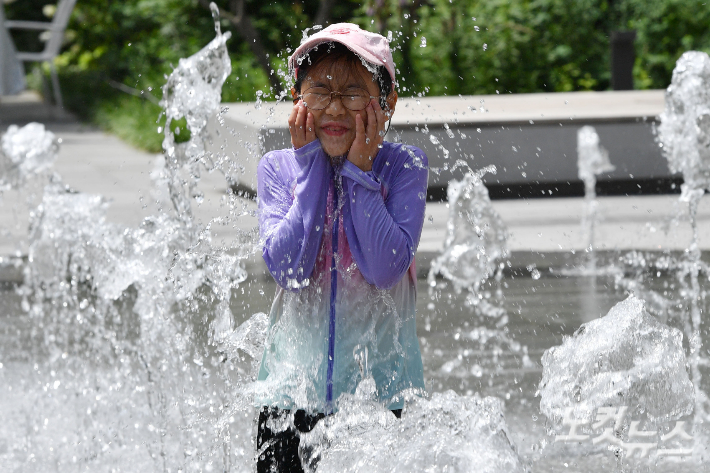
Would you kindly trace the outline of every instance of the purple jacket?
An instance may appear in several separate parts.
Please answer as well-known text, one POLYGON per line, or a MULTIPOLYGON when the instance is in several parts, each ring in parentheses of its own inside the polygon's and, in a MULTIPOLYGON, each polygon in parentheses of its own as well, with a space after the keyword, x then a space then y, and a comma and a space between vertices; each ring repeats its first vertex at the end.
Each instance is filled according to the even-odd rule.
POLYGON ((421 150, 410 146, 386 142, 374 160, 372 172, 363 172, 348 160, 334 168, 317 140, 297 150, 287 149, 270 152, 263 157, 258 168, 259 221, 265 263, 280 287, 272 308, 269 334, 259 376, 265 390, 259 403, 324 411, 331 409, 341 394, 352 393, 362 377, 374 376, 380 399, 393 409, 402 404, 398 394, 409 388, 424 389, 421 360, 415 326, 416 280, 413 263, 423 224, 428 173, 427 158, 421 150))

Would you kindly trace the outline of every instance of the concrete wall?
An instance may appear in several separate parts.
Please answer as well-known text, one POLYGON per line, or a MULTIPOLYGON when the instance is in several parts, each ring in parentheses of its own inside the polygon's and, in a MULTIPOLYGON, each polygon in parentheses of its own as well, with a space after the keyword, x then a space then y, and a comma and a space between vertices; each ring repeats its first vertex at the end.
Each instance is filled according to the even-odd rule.
MULTIPOLYGON (((387 140, 400 141, 417 146, 427 153, 431 169, 429 187, 445 187, 449 179, 461 177, 462 167, 453 173, 449 170, 457 160, 463 160, 474 170, 493 163, 498 174, 485 176, 486 183, 496 185, 521 185, 578 183, 577 170, 577 130, 584 125, 593 125, 617 170, 598 177, 600 181, 663 179, 672 177, 654 139, 653 127, 664 106, 664 91, 627 91, 491 96, 445 97, 400 99, 387 140)), ((225 116, 225 125, 233 129, 235 150, 228 148, 233 153, 244 158, 247 165, 239 180, 245 186, 253 189, 256 166, 259 156, 268 151, 291 146, 286 121, 292 105, 288 103, 263 104, 257 109, 254 104, 230 104, 230 109, 225 116)))
POLYGON ((488 183, 516 185, 520 184, 577 181, 577 130, 583 125, 593 125, 599 134, 601 143, 609 152, 610 158, 616 167, 615 171, 600 176, 600 180, 666 177, 670 175, 664 158, 654 140, 652 129, 653 121, 596 122, 590 121, 555 124, 511 125, 461 125, 450 129, 454 136, 450 137, 442 126, 429 126, 426 132, 411 126, 398 131, 402 142, 418 146, 428 155, 431 168, 442 168, 440 173, 431 173, 429 186, 443 186, 451 179, 460 175, 460 171, 453 173, 443 168, 452 166, 456 160, 463 159, 474 169, 493 164, 497 169, 497 174, 487 176, 483 179, 488 183), (435 137, 439 144, 432 143, 431 136, 435 137), (448 150, 448 160, 445 156, 444 149, 448 150))

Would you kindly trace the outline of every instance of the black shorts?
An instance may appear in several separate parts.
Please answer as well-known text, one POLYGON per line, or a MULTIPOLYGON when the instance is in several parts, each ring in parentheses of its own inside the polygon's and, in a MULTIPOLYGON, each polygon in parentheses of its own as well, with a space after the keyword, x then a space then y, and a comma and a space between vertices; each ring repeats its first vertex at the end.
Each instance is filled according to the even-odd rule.
MULTIPOLYGON (((293 419, 293 425, 282 431, 275 433, 267 427, 267 420, 285 421, 292 411, 271 407, 263 407, 259 414, 256 451, 260 452, 257 459, 257 473, 300 473, 304 472, 298 453, 300 438, 300 433, 310 432, 315 426, 319 420, 325 417, 323 413, 309 414, 302 410, 296 410, 293 419)), ((392 411, 397 418, 401 417, 402 409, 392 411)))

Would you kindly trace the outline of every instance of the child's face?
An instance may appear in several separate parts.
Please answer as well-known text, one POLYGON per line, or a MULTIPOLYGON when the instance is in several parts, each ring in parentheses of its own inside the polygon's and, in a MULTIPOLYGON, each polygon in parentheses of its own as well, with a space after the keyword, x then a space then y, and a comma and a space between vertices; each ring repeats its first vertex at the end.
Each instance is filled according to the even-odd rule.
MULTIPOLYGON (((339 96, 334 96, 329 104, 324 110, 309 110, 313 113, 316 137, 320 140, 323 150, 332 157, 345 155, 349 150, 355 138, 356 133, 355 116, 360 114, 367 128, 367 114, 365 110, 353 111, 344 107, 339 96)), ((373 79, 373 75, 361 64, 353 65, 344 60, 339 60, 335 62, 325 59, 310 71, 302 83, 301 94, 313 87, 325 87, 331 91, 340 92, 352 87, 357 87, 368 91, 370 96, 376 97, 380 95, 378 85, 373 79)))

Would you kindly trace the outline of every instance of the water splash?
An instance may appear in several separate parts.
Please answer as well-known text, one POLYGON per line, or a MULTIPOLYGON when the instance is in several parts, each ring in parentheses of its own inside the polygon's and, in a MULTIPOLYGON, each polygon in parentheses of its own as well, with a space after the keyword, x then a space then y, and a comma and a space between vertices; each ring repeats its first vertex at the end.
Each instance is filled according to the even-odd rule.
POLYGON ((225 43, 231 36, 231 32, 221 33, 217 8, 212 2, 211 7, 215 23, 216 37, 199 52, 188 58, 180 59, 178 67, 172 72, 163 88, 163 97, 159 104, 165 109, 166 120, 163 144, 170 196, 177 214, 189 224, 192 218, 190 199, 198 196, 197 185, 200 174, 200 164, 205 164, 205 143, 208 138, 206 130, 208 120, 219 110, 222 86, 231 72, 231 62, 225 43), (177 144, 170 126, 171 122, 185 117, 190 135, 189 141, 177 144))
POLYGON ((678 60, 674 69, 671 83, 666 92, 666 103, 664 111, 660 116, 660 123, 657 129, 658 141, 668 162, 671 172, 682 172, 684 179, 684 187, 693 190, 710 188, 710 151, 708 147, 710 140, 710 91, 707 86, 710 82, 710 57, 705 53, 697 51, 690 51, 683 54, 678 60))
MULTIPOLYGON (((227 470, 240 470, 244 457, 251 458, 251 421, 239 422, 246 410, 252 418, 251 407, 243 387, 255 377, 254 360, 263 342, 263 314, 259 314, 233 332, 232 294, 247 277, 242 261, 257 248, 256 231, 239 237, 232 248, 214 248, 209 235, 212 222, 204 226, 193 219, 190 202, 199 198, 198 183, 201 172, 219 170, 225 159, 205 152, 207 120, 218 113, 222 85, 231 68, 225 44, 230 34, 221 34, 216 20, 217 38, 192 57, 182 60, 165 85, 162 103, 166 108, 165 159, 157 184, 166 183, 174 209, 146 218, 138 229, 107 222, 105 215, 108 204, 101 196, 78 193, 66 187, 56 175, 45 190, 42 202, 31 217, 30 245, 24 285, 17 290, 33 327, 28 334, 35 371, 23 368, 22 360, 3 359, 4 366, 13 365, 12 373, 22 373, 26 381, 10 380, 15 390, 10 403, 20 412, 28 412, 30 429, 35 411, 56 433, 37 430, 21 439, 23 446, 10 445, 9 466, 23 460, 22 452, 36 454, 38 470, 82 471, 108 465, 131 464, 136 471, 196 471, 211 467, 227 470), (184 117, 191 135, 187 143, 176 144, 169 122, 184 117), (46 398, 42 385, 52 385, 57 394, 46 398)), ((27 144, 33 153, 43 151, 36 136, 27 144)), ((12 425, 21 430, 25 422, 19 419, 12 425)))
POLYGON ((657 139, 672 172, 682 172, 684 181, 680 200, 688 204, 692 233, 692 240, 686 252, 687 258, 678 274, 679 282, 687 287, 686 296, 690 312, 683 311, 685 331, 690 343, 690 364, 693 382, 696 392, 696 411, 694 419, 694 427, 697 432, 701 423, 707 422, 710 402, 700 387, 701 379, 700 365, 708 363, 707 359, 701 358, 701 342, 700 333, 705 292, 701 290, 699 280, 701 273, 707 276, 710 268, 701 261, 701 253, 698 245, 697 212, 700 200, 710 185, 710 57, 704 52, 690 51, 683 54, 676 63, 671 83, 666 92, 666 106, 660 117, 660 124, 657 129, 657 139))
MULTIPOLYGON (((264 313, 255 314, 234 331, 229 299, 247 276, 240 262, 258 247, 256 239, 247 234, 230 248, 214 248, 210 238, 210 224, 202 225, 192 216, 192 199, 199 199, 199 178, 202 171, 224 171, 225 158, 205 152, 206 120, 217 114, 221 84, 229 71, 224 41, 217 24, 217 38, 197 54, 182 61, 166 83, 162 104, 166 107, 165 162, 156 171, 156 185, 167 187, 173 208, 145 219, 138 229, 107 222, 107 203, 101 196, 78 193, 66 187, 57 176, 47 188, 42 203, 33 216, 25 286, 19 289, 32 328, 29 335, 34 371, 20 360, 2 359, 10 375, 0 374, 15 389, 9 403, 28 419, 13 419, 9 431, 25 429, 31 433, 10 444, 10 467, 17 470, 29 454, 36 455, 38 470, 79 471, 127 465, 139 471, 250 471, 252 460, 253 379, 263 347, 267 318, 264 313), (170 123, 180 118, 186 119, 191 139, 186 143, 176 144, 170 123), (53 430, 31 429, 41 425, 53 430)), ((393 430, 393 441, 406 446, 419 431, 418 444, 439 447, 451 438, 457 443, 445 452, 451 457, 477 450, 484 452, 472 458, 484 458, 493 471, 515 471, 521 464, 505 433, 500 400, 435 395, 431 402, 414 402, 405 416, 405 431, 393 430), (417 426, 427 418, 436 419, 422 435, 417 426)), ((373 389, 366 376, 351 403, 342 402, 343 412, 356 412, 364 427, 375 430, 380 417, 367 415, 377 410, 393 416, 380 405, 363 406, 373 389)), ((340 456, 340 450, 324 443, 324 466, 340 456)), ((322 427, 333 434, 341 433, 338 422, 322 427)), ((444 456, 428 463, 447 460, 444 456)))
POLYGON ((685 369, 686 358, 682 343, 683 336, 680 331, 659 322, 646 311, 644 301, 630 295, 628 299, 617 304, 603 317, 584 324, 560 346, 547 349, 542 359, 543 375, 539 388, 541 412, 558 425, 567 409, 571 407, 574 418, 591 420, 593 414, 599 407, 630 406, 629 414, 636 417, 646 413, 652 422, 665 422, 678 419, 691 413, 694 406, 694 389, 685 369))
POLYGON ((44 125, 39 123, 30 123, 21 128, 16 125, 10 125, 1 140, 0 165, 0 191, 21 188, 30 178, 46 171, 51 168, 58 155, 59 147, 59 142, 53 133, 45 129, 44 125))
POLYGON ((474 464, 477 471, 489 473, 526 471, 511 442, 503 414, 503 401, 494 397, 459 396, 452 391, 433 394, 431 401, 413 396, 399 420, 389 411, 374 403, 354 400, 336 414, 319 422, 310 433, 302 435, 302 443, 299 449, 309 472, 326 472, 401 472, 424 471, 469 471, 474 464))
POLYGON ((449 219, 447 223, 447 234, 442 254, 433 261, 427 280, 431 285, 439 274, 451 281, 457 291, 467 289, 476 294, 482 283, 499 271, 501 261, 507 257, 507 230, 501 218, 492 206, 487 189, 482 181, 482 176, 489 172, 495 174, 495 166, 489 166, 476 172, 468 172, 461 181, 450 181, 447 191, 449 210, 449 219))
POLYGON ((578 130, 577 135, 578 169, 578 176, 585 184, 585 194, 595 198, 596 194, 595 191, 596 177, 600 173, 613 171, 616 168, 610 163, 607 150, 601 146, 599 137, 594 127, 590 126, 584 126, 578 130))
POLYGON ((597 219, 596 182, 596 175, 612 171, 616 168, 610 163, 607 151, 600 144, 599 136, 593 126, 584 126, 577 131, 578 175, 585 185, 585 193, 586 213, 583 220, 583 226, 589 251, 590 263, 589 271, 596 271, 596 262, 594 250, 594 231, 597 219))

